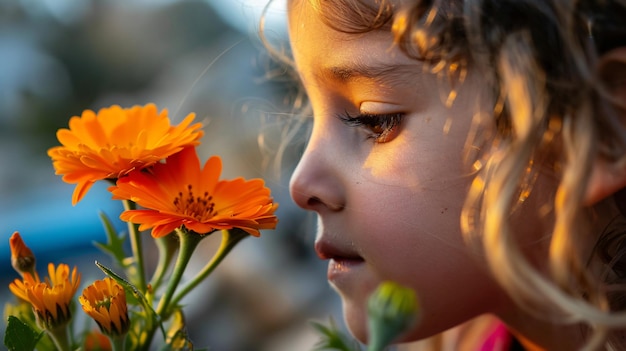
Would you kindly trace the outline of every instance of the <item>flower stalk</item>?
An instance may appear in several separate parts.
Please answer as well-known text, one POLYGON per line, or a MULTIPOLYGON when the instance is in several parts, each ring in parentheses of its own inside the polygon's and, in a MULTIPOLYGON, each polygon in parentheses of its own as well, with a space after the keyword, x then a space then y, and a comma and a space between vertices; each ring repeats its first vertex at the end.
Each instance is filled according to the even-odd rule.
POLYGON ((110 339, 111 343, 112 351, 124 351, 125 349, 125 335, 121 336, 111 336, 110 339))
POLYGON ((175 253, 177 248, 176 245, 175 240, 172 235, 167 235, 167 236, 154 239, 157 247, 158 253, 158 261, 157 266, 150 281, 150 285, 153 290, 157 290, 160 286, 166 274, 168 268, 172 262, 175 253))
POLYGON ((71 344, 68 328, 66 324, 55 328, 46 329, 47 334, 49 335, 56 347, 58 351, 72 351, 71 344))
POLYGON ((231 230, 222 230, 222 238, 220 246, 214 256, 194 278, 182 288, 173 300, 172 303, 177 304, 187 294, 191 291, 199 284, 208 277, 227 255, 236 245, 239 242, 244 238, 249 236, 246 232, 240 229, 233 229, 231 230))
MULTIPOLYGON (((179 253, 171 276, 165 292, 158 304, 156 312, 162 322, 168 318, 170 312, 169 309, 172 299, 185 270, 197 246, 204 236, 190 231, 183 227, 174 230, 179 238, 179 253)), ((142 337, 146 341, 142 346, 141 350, 148 350, 151 342, 156 331, 156 325, 150 324, 142 337)))
MULTIPOLYGON (((127 222, 131 246, 131 248, 135 262, 134 262, 137 270, 136 279, 135 283, 141 291, 146 291, 146 286, 145 273, 143 255, 143 251, 141 239, 137 224, 131 222, 127 222)), ((125 210, 136 210, 136 205, 133 201, 129 200, 122 200, 125 210)))
POLYGON ((167 288, 158 305, 155 312, 165 320, 169 314, 168 308, 180 281, 195 249, 199 243, 206 235, 200 235, 185 228, 182 227, 175 230, 180 240, 179 253, 171 276, 167 288))

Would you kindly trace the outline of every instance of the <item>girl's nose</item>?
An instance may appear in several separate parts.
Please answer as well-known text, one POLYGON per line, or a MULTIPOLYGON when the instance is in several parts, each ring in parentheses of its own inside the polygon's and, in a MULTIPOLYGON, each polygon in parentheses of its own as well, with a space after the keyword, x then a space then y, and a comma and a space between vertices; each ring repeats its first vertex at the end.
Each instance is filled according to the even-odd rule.
POLYGON ((342 161, 338 150, 333 151, 328 141, 315 142, 313 138, 307 147, 290 180, 290 194, 296 204, 301 208, 314 211, 320 213, 326 211, 340 211, 346 206, 346 190, 343 185, 343 181, 346 176, 343 172, 348 169, 347 165, 341 166, 342 161))

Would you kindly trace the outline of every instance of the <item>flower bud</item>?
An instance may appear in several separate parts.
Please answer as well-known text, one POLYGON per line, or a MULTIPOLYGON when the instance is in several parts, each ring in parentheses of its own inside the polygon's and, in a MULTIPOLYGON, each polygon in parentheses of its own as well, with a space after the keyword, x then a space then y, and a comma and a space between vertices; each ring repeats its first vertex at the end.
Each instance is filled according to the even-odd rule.
POLYGON ((79 301, 84 311, 96 321, 103 334, 113 337, 118 337, 123 336, 128 332, 130 325, 124 288, 113 279, 107 277, 102 280, 98 280, 83 290, 83 294, 79 297, 79 301))
POLYGON ((380 284, 376 290, 370 297, 368 301, 369 342, 368 351, 377 351, 382 350, 395 339, 412 327, 417 320, 418 306, 416 295, 412 289, 405 287, 393 282, 388 281, 380 284))
POLYGON ((26 246, 21 237, 19 232, 15 231, 12 235, 10 239, 11 259, 11 263, 14 269, 23 277, 25 273, 29 273, 38 280, 38 277, 35 269, 36 261, 35 257, 32 251, 26 246))

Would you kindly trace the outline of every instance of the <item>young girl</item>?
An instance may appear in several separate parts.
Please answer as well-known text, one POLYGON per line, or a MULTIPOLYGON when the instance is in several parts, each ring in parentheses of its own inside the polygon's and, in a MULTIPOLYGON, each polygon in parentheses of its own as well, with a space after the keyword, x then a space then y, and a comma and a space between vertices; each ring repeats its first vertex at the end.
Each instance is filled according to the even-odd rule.
POLYGON ((291 194, 298 206, 316 213, 319 220, 315 248, 320 258, 328 260, 328 280, 342 298, 345 321, 355 337, 366 343, 366 300, 378 284, 389 279, 415 289, 421 305, 419 321, 399 342, 426 339, 485 314, 496 316, 527 350, 626 349, 626 246, 626 197, 619 191, 626 186, 626 5, 625 1, 509 0, 288 0, 289 34, 295 68, 313 109, 313 133, 291 180, 291 194))

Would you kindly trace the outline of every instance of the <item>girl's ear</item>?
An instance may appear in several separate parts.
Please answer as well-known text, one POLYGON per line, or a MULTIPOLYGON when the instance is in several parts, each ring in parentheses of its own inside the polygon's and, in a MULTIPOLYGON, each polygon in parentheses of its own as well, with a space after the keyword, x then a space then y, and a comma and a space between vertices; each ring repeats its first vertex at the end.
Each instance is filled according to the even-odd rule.
POLYGON ((584 205, 592 205, 626 187, 626 162, 613 163, 603 160, 596 160, 594 163, 591 175, 584 200, 584 205))
MULTIPOLYGON (((605 96, 613 105, 617 114, 621 117, 622 125, 626 130, 626 47, 621 47, 605 53, 598 63, 596 71, 601 91, 605 96)), ((585 204, 590 205, 595 203, 625 187, 626 187, 626 155, 615 163, 600 159, 595 160, 587 189, 585 200, 585 204)))

